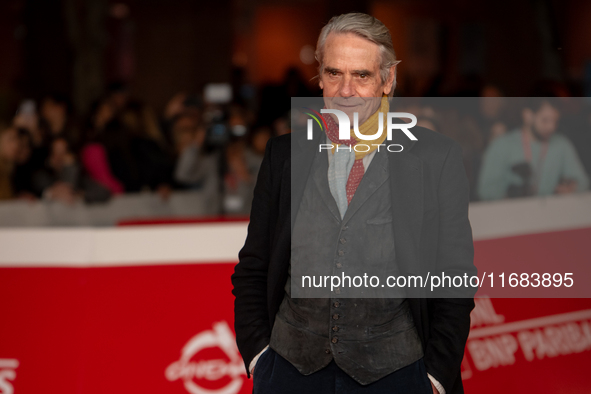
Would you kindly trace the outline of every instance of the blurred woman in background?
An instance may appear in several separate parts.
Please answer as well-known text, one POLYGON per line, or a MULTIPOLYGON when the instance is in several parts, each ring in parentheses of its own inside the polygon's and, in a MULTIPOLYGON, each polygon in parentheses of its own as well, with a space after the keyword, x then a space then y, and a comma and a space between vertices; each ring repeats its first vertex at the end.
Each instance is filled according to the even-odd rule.
POLYGON ((17 129, 13 127, 0 127, 0 200, 4 200, 13 198, 12 175, 17 157, 19 146, 19 141, 17 129))

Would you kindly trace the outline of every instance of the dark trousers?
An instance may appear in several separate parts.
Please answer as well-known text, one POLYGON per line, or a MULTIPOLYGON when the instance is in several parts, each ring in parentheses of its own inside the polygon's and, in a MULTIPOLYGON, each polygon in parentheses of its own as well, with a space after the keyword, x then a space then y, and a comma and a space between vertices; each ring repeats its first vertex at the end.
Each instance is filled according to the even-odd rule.
POLYGON ((432 388, 422 358, 415 362, 390 374, 375 382, 364 386, 354 380, 338 367, 334 360, 327 366, 321 370, 309 375, 303 375, 290 363, 270 348, 260 356, 256 364, 253 376, 253 394, 381 394, 395 393, 400 394, 432 394, 432 388))

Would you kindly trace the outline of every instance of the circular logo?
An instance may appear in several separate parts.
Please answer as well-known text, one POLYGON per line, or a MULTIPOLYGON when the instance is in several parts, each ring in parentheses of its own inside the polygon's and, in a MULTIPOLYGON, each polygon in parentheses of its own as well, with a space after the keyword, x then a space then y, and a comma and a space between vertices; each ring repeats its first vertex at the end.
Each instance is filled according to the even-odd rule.
POLYGON ((237 394, 243 385, 243 377, 246 373, 241 357, 235 343, 235 337, 227 323, 223 321, 213 324, 212 330, 203 331, 190 339, 181 351, 181 357, 166 368, 165 375, 169 381, 182 380, 187 391, 192 394, 237 394), (206 359, 192 362, 193 357, 203 349, 218 347, 228 357, 230 361, 222 359, 206 359), (204 388, 198 384, 198 380, 218 381, 228 376, 231 380, 219 389, 204 388))

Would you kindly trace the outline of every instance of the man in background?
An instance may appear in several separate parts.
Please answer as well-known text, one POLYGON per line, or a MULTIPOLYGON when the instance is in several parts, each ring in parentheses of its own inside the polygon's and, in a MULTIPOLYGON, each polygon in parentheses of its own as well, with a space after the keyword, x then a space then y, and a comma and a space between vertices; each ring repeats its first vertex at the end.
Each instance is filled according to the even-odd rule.
POLYGON ((481 200, 494 200, 513 197, 544 196, 556 194, 565 194, 587 190, 589 186, 589 179, 572 144, 565 136, 556 133, 560 113, 555 103, 549 98, 530 98, 522 112, 523 124, 521 128, 508 133, 494 140, 485 152, 478 182, 478 193, 481 200))

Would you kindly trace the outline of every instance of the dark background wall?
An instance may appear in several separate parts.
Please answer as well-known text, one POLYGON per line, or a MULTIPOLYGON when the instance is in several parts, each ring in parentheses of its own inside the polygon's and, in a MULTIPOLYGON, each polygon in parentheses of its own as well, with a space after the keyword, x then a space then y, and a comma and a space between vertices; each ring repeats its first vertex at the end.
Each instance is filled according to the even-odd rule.
POLYGON ((180 90, 195 91, 208 82, 227 82, 230 78, 233 34, 231 6, 230 0, 201 1, 183 0, 172 1, 166 0, 153 0, 149 1, 138 1, 134 6, 134 46, 136 69, 132 85, 134 93, 157 106, 162 106, 167 99, 180 90))
POLYGON ((332 15, 352 11, 368 12, 382 20, 391 30, 395 47, 402 62, 399 67, 399 95, 422 95, 477 94, 484 83, 495 84, 505 95, 520 96, 529 95, 538 86, 548 84, 565 88, 569 95, 582 95, 589 78, 591 23, 591 3, 585 0, 488 0, 477 2, 466 0, 435 1, 427 0, 366 1, 306 0, 218 0, 214 1, 166 0, 7 0, 0 2, 0 119, 8 118, 23 97, 36 97, 50 91, 62 92, 72 96, 76 109, 83 111, 100 95, 109 81, 121 80, 129 83, 133 94, 159 109, 177 91, 197 91, 207 82, 229 82, 239 68, 241 77, 257 86, 280 83, 289 67, 296 67, 308 82, 315 74, 316 64, 309 59, 319 31, 332 15))

